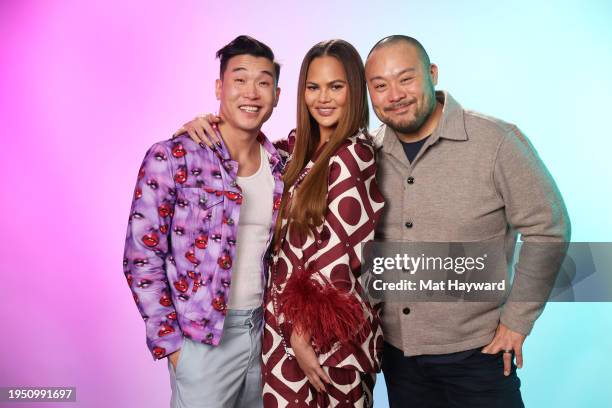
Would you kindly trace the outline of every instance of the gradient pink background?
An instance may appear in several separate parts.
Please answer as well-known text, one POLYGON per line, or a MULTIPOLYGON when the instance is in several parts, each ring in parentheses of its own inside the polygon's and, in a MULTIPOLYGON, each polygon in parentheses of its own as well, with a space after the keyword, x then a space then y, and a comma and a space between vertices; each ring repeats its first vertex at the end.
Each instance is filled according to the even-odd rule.
MULTIPOLYGON (((274 139, 285 135, 293 126, 297 75, 301 59, 311 45, 326 38, 343 38, 353 43, 364 56, 377 39, 396 32, 419 37, 440 66, 441 88, 449 90, 465 106, 518 123, 525 130, 555 176, 572 215, 575 241, 610 240, 609 193, 590 180, 610 180, 608 127, 599 127, 591 119, 607 117, 610 90, 610 6, 607 2, 569 3, 520 1, 506 7, 485 2, 392 2, 319 1, 278 3, 250 1, 221 2, 116 0, 55 1, 0 1, 0 117, 3 153, 0 161, 2 240, 0 248, 2 334, 0 353, 0 386, 77 386, 78 407, 167 407, 170 393, 166 362, 153 362, 145 346, 144 328, 126 284, 121 267, 123 241, 135 176, 147 146, 169 136, 181 124, 198 113, 217 110, 212 88, 219 68, 213 53, 238 34, 250 34, 272 46, 281 64, 281 103, 263 130, 274 139), (576 143, 576 134, 588 135, 590 143, 576 143)), ((526 346, 526 366, 522 373, 527 406, 603 406, 612 399, 609 388, 601 384, 607 370, 598 367, 610 350, 611 305, 565 305, 550 305, 526 346), (559 389, 571 390, 555 397, 559 389)), ((379 376, 376 407, 387 407, 383 381, 379 376)))

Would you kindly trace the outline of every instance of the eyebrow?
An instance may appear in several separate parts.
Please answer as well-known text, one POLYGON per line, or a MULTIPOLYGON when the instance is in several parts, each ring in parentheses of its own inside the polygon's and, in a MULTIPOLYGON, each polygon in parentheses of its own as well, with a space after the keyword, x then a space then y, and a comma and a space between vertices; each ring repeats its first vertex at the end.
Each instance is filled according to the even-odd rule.
MULTIPOLYGON (((407 68, 401 71, 396 75, 394 76, 400 76, 408 72, 415 72, 416 70, 416 68, 407 68)), ((370 81, 377 80, 383 80, 385 79, 381 76, 374 76, 369 79, 370 81)))
MULTIPOLYGON (((328 85, 336 83, 340 83, 344 84, 348 83, 344 80, 340 79, 336 79, 327 83, 328 85)), ((307 85, 308 84, 318 85, 318 83, 311 81, 306 81, 307 85)))
MULTIPOLYGON (((261 73, 270 76, 273 80, 274 76, 271 71, 267 70, 262 70, 261 73)), ((244 67, 239 67, 235 68, 231 71, 232 73, 240 71, 246 71, 248 70, 244 67)))

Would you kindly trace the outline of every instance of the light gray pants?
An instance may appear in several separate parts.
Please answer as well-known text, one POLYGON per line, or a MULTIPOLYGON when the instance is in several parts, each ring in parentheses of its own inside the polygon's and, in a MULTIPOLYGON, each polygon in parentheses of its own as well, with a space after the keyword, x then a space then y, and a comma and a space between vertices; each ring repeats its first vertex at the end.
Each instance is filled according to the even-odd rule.
POLYGON ((251 310, 229 310, 225 318, 223 335, 220 344, 215 347, 185 339, 177 363, 176 372, 168 359, 172 392, 171 408, 259 408, 263 406, 261 376, 262 307, 251 310))

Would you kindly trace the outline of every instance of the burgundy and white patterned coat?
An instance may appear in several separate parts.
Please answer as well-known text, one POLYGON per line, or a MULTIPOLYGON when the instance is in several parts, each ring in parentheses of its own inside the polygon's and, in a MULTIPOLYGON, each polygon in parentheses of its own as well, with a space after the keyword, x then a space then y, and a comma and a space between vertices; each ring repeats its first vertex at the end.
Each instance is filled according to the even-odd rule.
MULTIPOLYGON (((295 324, 310 330, 321 366, 357 370, 365 374, 379 371, 382 334, 378 313, 370 304, 360 281, 361 267, 361 244, 372 239, 384 205, 384 201, 375 181, 376 168, 374 147, 368 135, 359 133, 347 139, 330 159, 327 202, 328 207, 322 225, 310 227, 310 235, 301 237, 289 226, 278 252, 274 257, 272 271, 266 292, 263 356, 265 385, 263 398, 283 398, 282 388, 298 379, 286 378, 285 361, 295 359, 289 340, 295 324)), ((299 179, 289 190, 289 204, 299 186, 299 179)), ((306 173, 314 164, 312 160, 305 167, 306 173)), ((283 150, 283 144, 275 144, 279 151, 283 150)), ((284 229, 288 220, 282 219, 284 229)))

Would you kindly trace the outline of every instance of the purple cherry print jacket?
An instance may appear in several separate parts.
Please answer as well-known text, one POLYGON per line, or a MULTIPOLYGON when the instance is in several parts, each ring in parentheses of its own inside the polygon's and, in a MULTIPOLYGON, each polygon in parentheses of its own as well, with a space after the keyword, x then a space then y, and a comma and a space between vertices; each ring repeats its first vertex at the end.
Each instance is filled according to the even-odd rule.
MULTIPOLYGON (((138 175, 128 224, 123 263, 125 275, 139 311, 145 322, 147 344, 155 359, 160 359, 181 348, 184 336, 195 341, 216 346, 220 343, 229 295, 241 204, 243 200, 240 187, 236 181, 238 164, 230 158, 224 145, 214 150, 197 145, 185 133, 172 139, 154 144, 146 154, 138 175)), ((266 137, 260 132, 258 139, 268 153, 270 167, 275 181, 272 220, 269 232, 268 245, 272 238, 283 188, 281 173, 283 162, 277 151, 266 137)), ((268 261, 267 254, 261 259, 262 283, 265 288, 268 261)))

